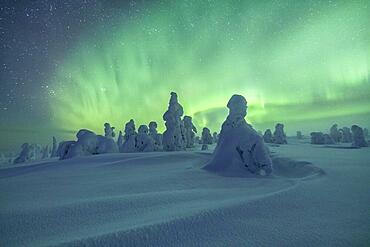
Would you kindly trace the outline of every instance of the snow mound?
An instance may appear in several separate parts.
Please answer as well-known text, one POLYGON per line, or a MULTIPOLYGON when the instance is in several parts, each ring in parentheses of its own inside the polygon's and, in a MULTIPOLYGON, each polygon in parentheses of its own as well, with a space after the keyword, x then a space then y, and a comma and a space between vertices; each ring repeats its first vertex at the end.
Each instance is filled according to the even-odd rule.
POLYGON ((325 173, 323 170, 313 165, 312 163, 304 161, 297 161, 287 158, 277 157, 273 157, 274 173, 277 177, 298 178, 311 178, 317 176, 324 175, 325 173))
MULTIPOLYGON (((325 173, 323 170, 313 165, 312 163, 304 161, 298 161, 291 159, 283 157, 272 157, 272 162, 274 169, 274 175, 270 176, 270 178, 278 178, 282 177, 289 178, 297 178, 302 179, 317 176, 324 175, 325 173)), ((235 166, 232 167, 239 167, 239 169, 219 170, 207 170, 222 176, 233 177, 243 177, 258 178, 262 178, 262 176, 246 172, 247 167, 241 167, 241 165, 235 166)))

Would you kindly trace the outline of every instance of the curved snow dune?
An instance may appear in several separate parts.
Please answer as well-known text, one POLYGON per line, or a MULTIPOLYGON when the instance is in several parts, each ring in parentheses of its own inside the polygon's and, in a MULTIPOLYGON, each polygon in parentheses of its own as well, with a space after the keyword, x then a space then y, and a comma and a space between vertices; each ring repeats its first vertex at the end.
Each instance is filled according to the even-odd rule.
MULTIPOLYGON (((187 246, 208 245, 207 236, 198 236, 197 227, 209 227, 213 224, 223 224, 219 217, 223 218, 234 209, 243 211, 247 205, 290 190, 296 186, 298 181, 316 174, 322 174, 321 170, 307 163, 298 164, 288 159, 276 159, 276 175, 268 178, 256 177, 226 177, 204 171, 200 168, 210 160, 210 154, 191 152, 166 153, 112 154, 86 157, 62 161, 53 161, 36 164, 0 169, 1 206, 0 219, 0 246, 43 246, 47 245, 130 246, 187 246), (188 241, 175 236, 185 234, 189 236, 188 241)), ((211 240, 211 246, 215 246, 215 242, 211 240)))

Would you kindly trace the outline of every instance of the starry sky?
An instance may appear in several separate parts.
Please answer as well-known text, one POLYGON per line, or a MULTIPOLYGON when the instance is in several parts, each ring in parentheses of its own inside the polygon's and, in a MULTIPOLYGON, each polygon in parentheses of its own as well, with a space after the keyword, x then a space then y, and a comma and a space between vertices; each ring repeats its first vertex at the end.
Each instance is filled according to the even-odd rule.
POLYGON ((342 126, 349 126, 355 123, 365 127, 370 127, 370 1, 292 1, 215 1, 181 0, 147 1, 100 0, 16 1, 0 2, 0 151, 13 149, 24 142, 48 143, 54 134, 59 140, 72 139, 77 129, 86 128, 102 133, 104 122, 109 122, 120 130, 130 118, 135 118, 137 125, 146 124, 153 120, 158 121, 160 130, 164 129, 162 115, 167 108, 170 91, 176 91, 187 115, 191 115, 199 128, 207 126, 213 131, 218 131, 227 114, 226 104, 231 95, 237 93, 246 96, 249 106, 247 120, 258 130, 272 128, 278 122, 284 122, 289 135, 300 129, 305 134, 315 130, 327 131, 334 122, 342 126))

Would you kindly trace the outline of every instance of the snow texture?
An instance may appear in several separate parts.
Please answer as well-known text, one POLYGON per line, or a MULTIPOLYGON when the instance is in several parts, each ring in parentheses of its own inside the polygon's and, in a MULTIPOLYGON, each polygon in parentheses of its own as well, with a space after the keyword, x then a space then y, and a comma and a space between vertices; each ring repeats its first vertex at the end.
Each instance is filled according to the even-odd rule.
POLYGON ((338 247, 355 246, 368 246, 370 239, 368 181, 370 174, 370 148, 350 149, 318 148, 309 144, 299 144, 290 139, 289 144, 270 148, 274 155, 274 174, 266 178, 247 173, 236 176, 221 176, 200 169, 211 160, 210 154, 195 152, 108 154, 58 161, 52 160, 5 167, 0 169, 1 204, 0 209, 0 246, 179 246, 183 247, 204 246, 208 247, 215 246, 334 246, 338 247))

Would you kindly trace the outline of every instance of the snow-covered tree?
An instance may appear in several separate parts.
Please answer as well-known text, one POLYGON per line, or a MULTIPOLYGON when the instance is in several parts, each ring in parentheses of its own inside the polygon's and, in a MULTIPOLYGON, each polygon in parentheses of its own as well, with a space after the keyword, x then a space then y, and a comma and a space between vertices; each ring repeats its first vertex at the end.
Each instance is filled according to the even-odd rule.
POLYGON ((162 135, 158 133, 157 128, 158 126, 156 122, 155 121, 151 121, 149 124, 149 135, 154 141, 154 151, 162 150, 162 135))
POLYGON ((140 125, 138 129, 138 133, 136 139, 136 148, 138 152, 153 152, 155 148, 154 141, 149 135, 148 136, 149 131, 148 127, 145 125, 140 125))
POLYGON ((273 138, 272 131, 269 129, 267 129, 264 133, 263 138, 265 143, 273 143, 273 138))
POLYGON ((365 139, 364 133, 362 128, 360 126, 356 125, 352 125, 351 129, 352 133, 353 140, 352 141, 352 146, 357 147, 368 147, 368 143, 365 139))
POLYGON ((49 151, 49 146, 47 145, 43 147, 41 151, 42 153, 42 159, 50 158, 49 157, 49 153, 50 149, 49 151))
POLYGON ((34 143, 30 145, 30 160, 34 161, 37 160, 41 160, 42 158, 42 149, 41 145, 37 144, 34 144, 34 143))
POLYGON ((27 162, 28 161, 30 160, 30 147, 29 143, 23 143, 21 147, 21 151, 18 157, 14 159, 14 164, 27 162))
POLYGON ((335 124, 330 128, 330 136, 334 143, 336 143, 340 142, 341 138, 341 133, 338 129, 338 126, 339 125, 335 124))
POLYGON ((327 134, 324 134, 324 143, 327 144, 335 144, 336 143, 333 139, 331 135, 327 134))
POLYGON ((311 144, 319 144, 317 145, 326 144, 333 144, 335 143, 331 136, 329 134, 325 134, 321 132, 312 132, 310 133, 311 137, 311 144))
POLYGON ((202 131, 202 135, 201 139, 202 145, 202 150, 208 150, 208 145, 212 144, 213 142, 213 138, 212 138, 210 130, 206 127, 204 127, 202 131))
POLYGON ((62 160, 67 158, 67 156, 69 149, 77 142, 75 141, 63 141, 59 143, 57 151, 57 156, 62 160))
POLYGON ((352 134, 350 128, 346 127, 344 127, 340 130, 341 132, 341 142, 346 143, 351 143, 352 141, 352 134))
POLYGON ((186 143, 186 148, 190 148, 194 147, 195 140, 194 139, 197 132, 197 130, 192 121, 192 117, 188 116, 184 116, 183 120, 184 128, 184 135, 186 143))
POLYGON ((217 132, 213 132, 212 139, 213 137, 213 142, 217 144, 218 140, 218 133, 217 132))
POLYGON ((211 135, 210 129, 206 127, 204 127, 202 131, 202 143, 205 144, 213 144, 213 139, 211 135))
POLYGON ((124 140, 123 142, 124 139, 122 133, 122 131, 119 131, 119 134, 117 140, 117 146, 120 148, 123 144, 124 140))
POLYGON ((301 131, 297 131, 296 134, 297 139, 300 139, 298 140, 303 139, 303 136, 301 131))
POLYGON ((109 124, 111 123, 105 123, 104 125, 104 129, 105 137, 110 138, 114 139, 113 138, 115 137, 115 133, 114 131, 115 127, 113 127, 109 124))
POLYGON ((51 157, 57 157, 57 141, 55 137, 56 136, 53 136, 53 140, 51 153, 51 157))
POLYGON ((136 152, 136 138, 137 134, 135 128, 135 124, 133 119, 130 120, 130 121, 125 124, 124 137, 124 142, 121 147, 120 150, 122 152, 127 153, 136 152))
POLYGON ((163 118, 165 122, 166 130, 163 134, 163 149, 166 151, 174 151, 185 150, 185 142, 183 138, 182 127, 182 123, 181 118, 183 114, 183 107, 179 104, 177 95, 175 92, 171 92, 171 96, 170 98, 168 110, 164 113, 163 118))
POLYGON ((58 154, 61 159, 68 159, 76 157, 83 156, 93 155, 107 153, 113 153, 118 152, 118 147, 114 140, 111 138, 100 135, 97 135, 93 132, 89 130, 85 129, 80 129, 76 135, 78 141, 73 141, 63 142, 59 145, 58 150, 58 154))
POLYGON ((286 133, 285 135, 284 129, 284 125, 280 123, 279 123, 277 124, 276 124, 274 133, 273 134, 273 139, 274 143, 279 144, 287 144, 286 133))
POLYGON ((242 95, 233 95, 230 99, 227 105, 229 109, 229 114, 223 124, 219 136, 219 140, 214 152, 212 159, 204 168, 211 171, 238 172, 242 172, 248 169, 251 173, 268 174, 272 173, 272 162, 270 158, 269 152, 263 141, 262 137, 246 122, 245 117, 247 113, 247 101, 242 95))

